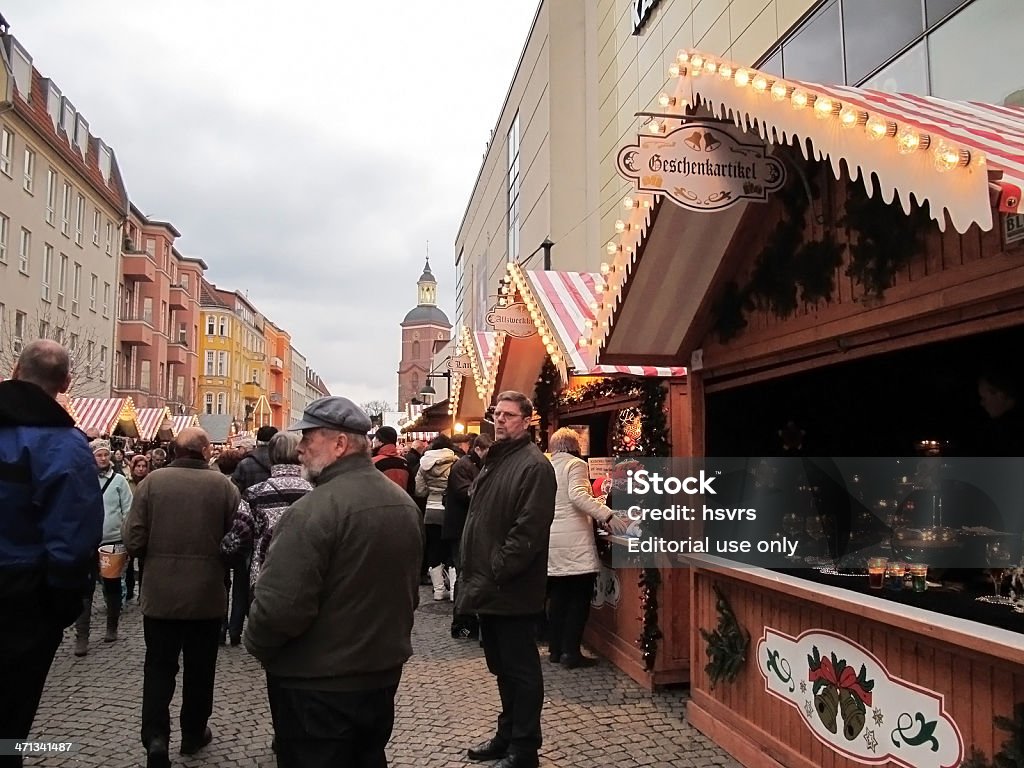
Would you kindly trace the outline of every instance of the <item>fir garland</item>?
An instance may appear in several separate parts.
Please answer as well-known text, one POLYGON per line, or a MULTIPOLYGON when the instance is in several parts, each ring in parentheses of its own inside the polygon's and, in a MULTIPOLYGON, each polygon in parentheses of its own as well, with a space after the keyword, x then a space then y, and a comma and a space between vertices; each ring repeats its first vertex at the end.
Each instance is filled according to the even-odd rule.
POLYGON ((661 583, 660 571, 656 568, 643 568, 640 572, 639 578, 640 598, 641 606, 643 611, 641 635, 636 642, 641 651, 645 671, 651 671, 655 664, 658 648, 658 641, 664 637, 658 625, 658 589, 661 583))
POLYGON ((613 446, 613 453, 616 457, 632 455, 649 457, 670 455, 670 444, 664 406, 666 392, 661 379, 646 377, 622 377, 618 378, 607 378, 565 390, 559 401, 562 406, 582 403, 586 401, 624 395, 638 398, 642 424, 642 431, 633 449, 628 451, 619 446, 613 446))
POLYGON ((1019 768, 1024 765, 1024 703, 1017 703, 1014 708, 1014 718, 999 716, 994 717, 993 721, 997 728, 1010 734, 1009 738, 1002 743, 1000 751, 994 755, 993 759, 990 763, 981 751, 972 746, 969 757, 962 763, 963 768, 1019 768))
POLYGON ((539 416, 540 425, 538 437, 541 449, 546 451, 550 425, 550 420, 558 401, 557 389, 561 379, 557 369, 547 358, 535 383, 535 394, 533 399, 535 410, 539 416))
POLYGON ((704 669, 709 678, 711 690, 721 681, 732 682, 739 673, 741 667, 745 661, 750 639, 749 633, 740 625, 730 605, 717 584, 713 584, 712 588, 716 596, 716 609, 719 615, 718 625, 713 632, 699 627, 700 633, 706 643, 706 655, 710 658, 704 669))

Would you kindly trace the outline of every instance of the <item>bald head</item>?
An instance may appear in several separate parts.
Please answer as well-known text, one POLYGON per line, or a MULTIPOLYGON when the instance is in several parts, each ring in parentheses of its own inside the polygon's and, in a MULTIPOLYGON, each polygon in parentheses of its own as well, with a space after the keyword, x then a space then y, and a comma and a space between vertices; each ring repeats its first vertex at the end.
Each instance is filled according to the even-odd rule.
POLYGON ((67 350, 55 341, 47 339, 39 339, 28 344, 23 350, 15 367, 12 378, 33 383, 40 387, 52 397, 67 391, 70 385, 70 359, 67 350))
POLYGON ((175 450, 176 457, 183 457, 189 455, 203 457, 206 450, 210 445, 210 441, 208 435, 203 429, 196 427, 191 427, 182 430, 174 440, 175 450))

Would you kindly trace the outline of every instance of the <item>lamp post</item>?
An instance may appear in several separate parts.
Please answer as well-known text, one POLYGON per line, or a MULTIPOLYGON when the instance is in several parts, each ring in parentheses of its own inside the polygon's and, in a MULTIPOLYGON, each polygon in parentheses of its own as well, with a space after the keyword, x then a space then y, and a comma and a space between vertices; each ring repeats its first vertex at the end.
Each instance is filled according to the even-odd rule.
MULTIPOLYGON (((447 400, 451 398, 451 370, 437 371, 440 366, 446 365, 451 358, 448 357, 436 368, 426 375, 424 384, 419 393, 422 398, 431 398, 430 404, 433 405, 433 397, 437 394, 435 388, 431 385, 431 380, 435 378, 442 378, 446 379, 446 383, 447 400)), ((455 415, 453 412, 452 417, 452 423, 450 429, 452 435, 455 435, 455 415)))

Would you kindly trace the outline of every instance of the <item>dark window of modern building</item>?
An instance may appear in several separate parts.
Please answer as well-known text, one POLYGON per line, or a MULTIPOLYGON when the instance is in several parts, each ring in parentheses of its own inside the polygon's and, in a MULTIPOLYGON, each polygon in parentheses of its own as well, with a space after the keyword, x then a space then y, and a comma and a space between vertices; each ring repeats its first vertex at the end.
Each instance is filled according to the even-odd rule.
POLYGON ((889 92, 912 93, 920 95, 929 95, 928 53, 926 43, 922 40, 860 85, 866 88, 889 92))
POLYGON ((971 0, 925 0, 925 12, 927 25, 929 29, 941 21, 952 12, 971 0))
POLYGON ((1024 27, 1024 3, 1019 0, 975 0, 929 35, 930 83, 932 95, 951 100, 970 100, 1001 104, 1008 95, 1024 87, 1024 73, 1007 57, 1020 43, 1021 31, 1024 27))
POLYGON ((781 77, 783 74, 783 66, 782 49, 778 48, 769 56, 756 67, 761 71, 781 77))
POLYGON ((925 29, 920 0, 843 0, 842 7, 844 44, 847 80, 851 83, 859 82, 882 63, 888 61, 909 44, 920 37, 925 29))
POLYGON ((783 47, 782 52, 785 77, 825 83, 845 83, 844 74, 840 6, 837 0, 819 9, 783 47))

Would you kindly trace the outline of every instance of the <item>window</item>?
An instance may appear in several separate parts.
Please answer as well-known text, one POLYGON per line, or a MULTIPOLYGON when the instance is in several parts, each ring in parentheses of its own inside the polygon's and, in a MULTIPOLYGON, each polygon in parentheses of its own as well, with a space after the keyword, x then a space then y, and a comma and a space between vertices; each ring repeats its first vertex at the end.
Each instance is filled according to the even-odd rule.
POLYGON ((213 414, 213 405, 214 397, 212 393, 206 393, 204 399, 205 404, 204 409, 206 414, 213 414))
POLYGON ((61 231, 63 235, 70 236, 70 221, 72 204, 73 192, 72 186, 66 180, 63 185, 62 198, 62 222, 61 231))
POLYGON ((72 289, 72 294, 71 311, 73 315, 78 316, 79 312, 79 305, 82 269, 82 265, 76 262, 74 266, 72 289))
POLYGON ((965 0, 925 0, 925 7, 928 27, 931 28, 953 11, 964 4, 965 0))
POLYGON ((73 352, 77 351, 79 340, 79 334, 75 333, 70 333, 70 339, 69 350, 73 352))
POLYGON ((27 146, 24 151, 24 174, 23 187, 26 192, 32 193, 34 184, 35 160, 35 152, 27 146))
POLYGON ((99 209, 94 208, 92 241, 94 246, 100 246, 100 233, 102 217, 99 209))
POLYGON ((815 13, 809 21, 802 25, 801 30, 783 46, 783 65, 785 77, 808 80, 822 83, 845 84, 842 51, 842 40, 839 2, 833 2, 815 13))
POLYGON ((9 227, 9 220, 6 215, 0 214, 0 263, 5 264, 7 263, 7 251, 9 227))
POLYGON ((83 233, 85 226, 85 199, 82 194, 78 194, 77 198, 76 215, 76 233, 75 242, 81 247, 83 238, 83 233))
POLYGON ((254 368, 252 371, 252 383, 258 385, 260 384, 259 373, 258 369, 254 368))
POLYGON ((151 360, 143 359, 140 364, 140 389, 145 392, 151 392, 151 360))
POLYGON ((216 326, 216 321, 214 316, 207 316, 207 323, 206 332, 209 337, 215 334, 216 326))
POLYGON ((14 352, 19 353, 22 351, 22 346, 27 323, 27 314, 16 310, 14 329, 14 352))
POLYGON ((58 308, 64 309, 65 305, 65 300, 68 266, 68 256, 62 253, 60 256, 60 265, 58 274, 57 297, 57 302, 58 308))
POLYGON ((155 258, 155 240, 152 238, 146 238, 145 243, 145 251, 151 258, 155 258))
POLYGON ((152 297, 145 297, 143 300, 143 305, 142 320, 151 325, 153 325, 153 301, 152 297))
POLYGON ((187 346, 188 341, 187 334, 187 326, 184 322, 179 325, 177 343, 187 346))
POLYGON ((3 127, 0 131, 0 171, 11 177, 11 162, 13 150, 13 134, 7 127, 3 127))
POLYGON ((226 393, 217 393, 217 414, 224 414, 226 411, 226 393))
POLYGON ((884 62, 890 59, 924 32, 924 23, 920 3, 893 3, 889 0, 859 0, 854 3, 843 3, 843 32, 845 41, 846 69, 847 78, 850 83, 858 82, 884 62), (884 23, 879 23, 879 19, 884 19, 884 23))
POLYGON ((108 256, 112 255, 113 247, 113 222, 109 218, 106 222, 105 237, 105 252, 108 256))
POLYGON ((205 376, 213 376, 215 368, 215 353, 212 351, 206 351, 205 370, 205 376))
POLYGON ((225 317, 221 316, 219 320, 219 336, 223 337, 227 336, 227 321, 225 317))
POLYGON ((519 251, 520 204, 519 200, 520 186, 520 174, 519 117, 517 113, 509 130, 507 144, 507 219, 508 223, 507 242, 507 260, 512 261, 518 261, 519 251))
POLYGON ((185 290, 186 295, 190 295, 189 292, 190 285, 189 284, 189 275, 186 273, 182 273, 180 279, 180 287, 185 290))
POLYGON ((927 50, 925 41, 921 41, 862 84, 862 87, 889 92, 911 93, 927 95, 929 91, 927 50))
POLYGON ((94 363, 95 353, 95 343, 92 339, 87 342, 87 352, 85 364, 85 371, 87 375, 91 372, 92 367, 94 363))
POLYGON ((161 362, 158 365, 158 393, 160 396, 164 396, 166 391, 165 386, 166 377, 165 374, 165 364, 161 362))
POLYGON ((31 232, 23 227, 20 232, 19 253, 19 271, 25 274, 29 274, 30 263, 31 241, 31 232))
POLYGON ((222 377, 227 376, 228 364, 228 357, 227 353, 223 351, 219 351, 217 354, 217 375, 222 377))
POLYGON ((159 329, 161 333, 168 333, 170 326, 169 319, 168 306, 167 302, 161 301, 161 306, 160 325, 159 329))
POLYGON ((50 326, 49 322, 44 320, 40 320, 38 328, 38 337, 41 339, 48 339, 50 334, 50 326))
POLYGON ((46 207, 45 221, 52 226, 55 224, 55 216, 57 189, 58 180, 57 173, 53 168, 49 168, 47 172, 46 207))
POLYGON ((51 298, 51 283, 54 251, 52 246, 48 244, 44 244, 44 248, 41 283, 42 285, 42 299, 49 302, 51 298))
POLYGON ((111 293, 111 284, 105 281, 104 286, 103 298, 102 315, 105 319, 109 317, 109 313, 111 293))
POLYGON ((420 357, 421 350, 419 341, 414 341, 412 344, 412 359, 417 361, 420 357))
POLYGON ((89 309, 94 312, 96 311, 96 307, 98 288, 98 277, 95 273, 91 274, 89 302, 89 309))
POLYGON ((105 345, 100 347, 99 370, 99 379, 104 380, 106 373, 106 369, 108 348, 105 345))

